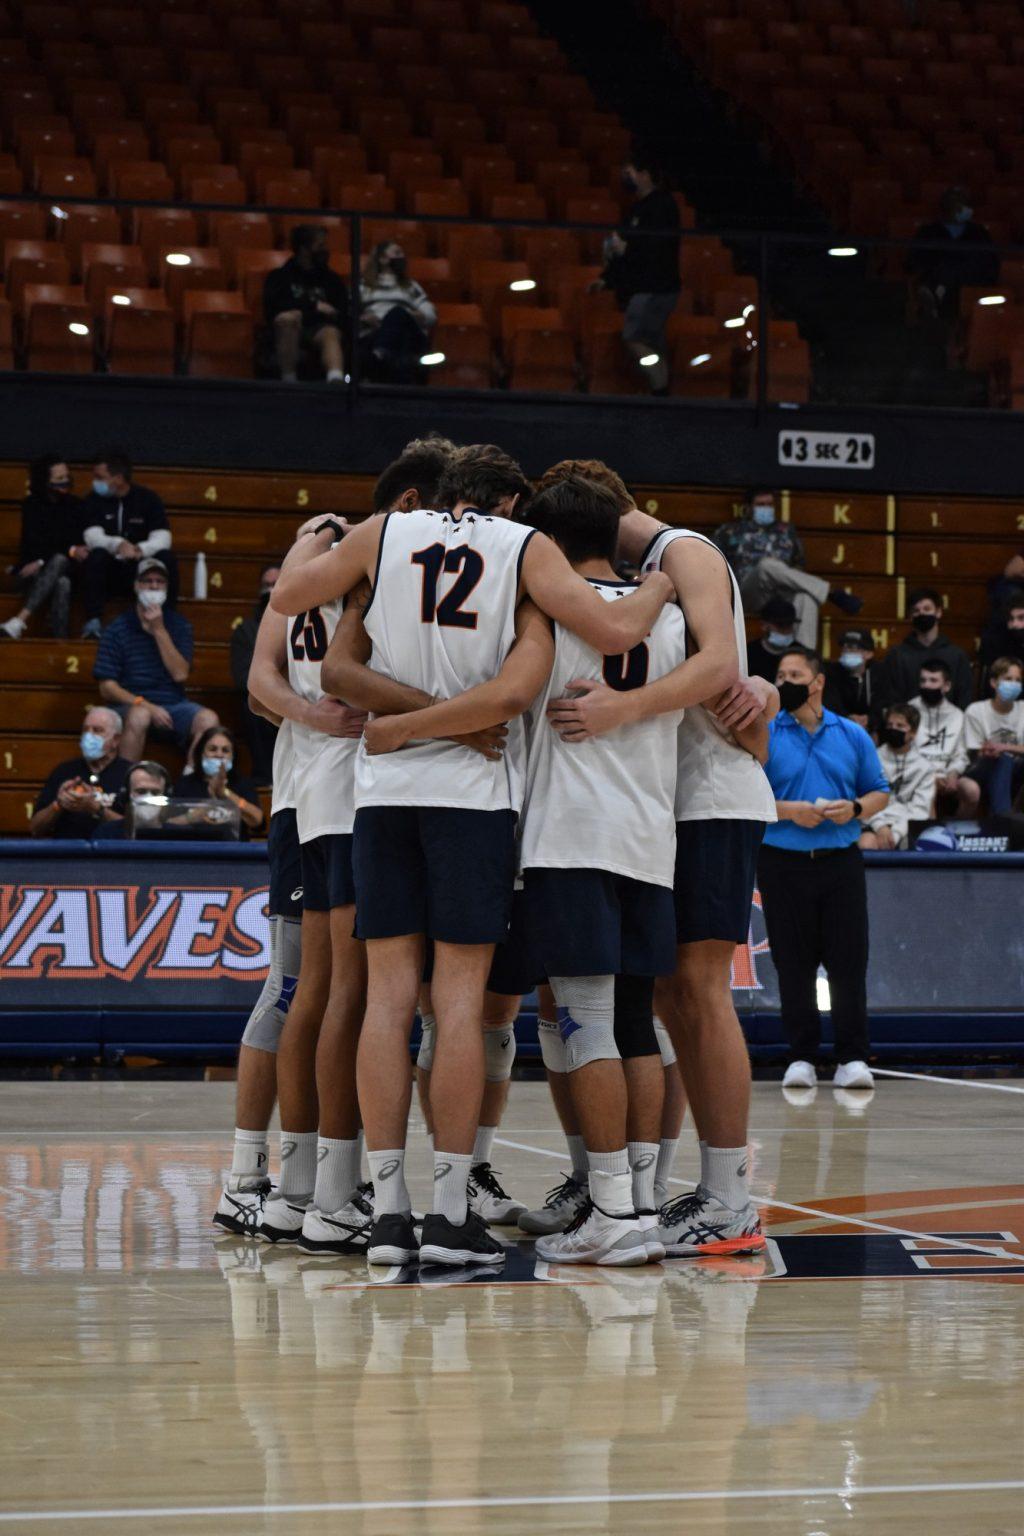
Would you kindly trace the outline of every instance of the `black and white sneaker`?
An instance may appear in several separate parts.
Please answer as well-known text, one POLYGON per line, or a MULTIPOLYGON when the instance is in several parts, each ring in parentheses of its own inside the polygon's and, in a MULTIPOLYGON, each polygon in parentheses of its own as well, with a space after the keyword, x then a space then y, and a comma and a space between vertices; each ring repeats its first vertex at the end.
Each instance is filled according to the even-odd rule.
POLYGON ((420 1264, 427 1265, 503 1264, 506 1249, 490 1235, 486 1224, 480 1216, 470 1210, 464 1223, 459 1227, 439 1214, 429 1214, 425 1217, 420 1246, 420 1264))
POLYGON ((332 1257, 336 1255, 363 1253, 367 1251, 371 1219, 360 1202, 354 1199, 335 1212, 327 1213, 311 1208, 306 1211, 298 1243, 303 1252, 312 1255, 332 1257))
POLYGON ((390 1266, 406 1264, 416 1259, 419 1250, 411 1213, 397 1214, 392 1213, 379 1216, 374 1220, 368 1235, 367 1257, 370 1264, 390 1266))
POLYGON ((470 1209, 488 1223, 499 1225, 514 1225, 526 1210, 525 1204, 512 1198, 501 1184, 497 1172, 488 1161, 472 1166, 468 1181, 467 1192, 470 1209))
POLYGON ((266 1199, 253 1233, 257 1240, 273 1243, 297 1243, 309 1204, 308 1200, 294 1202, 275 1192, 266 1199))
POLYGON ((357 1187, 353 1199, 354 1203, 366 1212, 368 1216, 372 1219, 374 1212, 374 1203, 375 1193, 373 1183, 369 1180, 361 1182, 357 1187))
POLYGON ((232 1181, 223 1188, 218 1204, 212 1219, 215 1226, 234 1236, 253 1236, 262 1213, 265 1201, 271 1191, 270 1180, 261 1180, 246 1188, 232 1188, 232 1181))

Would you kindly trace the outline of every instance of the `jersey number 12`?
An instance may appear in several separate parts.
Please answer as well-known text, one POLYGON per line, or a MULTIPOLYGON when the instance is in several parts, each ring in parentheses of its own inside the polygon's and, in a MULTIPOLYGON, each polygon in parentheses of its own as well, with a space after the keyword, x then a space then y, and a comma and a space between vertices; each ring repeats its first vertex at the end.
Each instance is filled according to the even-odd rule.
POLYGON ((423 622, 464 629, 477 629, 478 613, 463 606, 481 579, 484 569, 484 558, 476 551, 466 546, 447 549, 440 543, 436 543, 413 554, 410 561, 422 567, 421 617, 423 622), (438 601, 437 587, 442 573, 460 573, 445 595, 438 601))

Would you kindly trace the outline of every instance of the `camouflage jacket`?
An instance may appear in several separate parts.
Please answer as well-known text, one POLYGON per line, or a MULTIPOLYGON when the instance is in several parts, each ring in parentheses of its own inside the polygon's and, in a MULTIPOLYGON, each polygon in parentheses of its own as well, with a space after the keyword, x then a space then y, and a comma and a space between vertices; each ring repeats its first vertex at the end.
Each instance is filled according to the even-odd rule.
POLYGON ((791 525, 777 520, 768 527, 762 527, 749 518, 742 518, 723 525, 716 530, 713 536, 715 542, 726 557, 738 580, 742 580, 762 559, 773 557, 794 568, 803 568, 805 559, 803 545, 791 525))

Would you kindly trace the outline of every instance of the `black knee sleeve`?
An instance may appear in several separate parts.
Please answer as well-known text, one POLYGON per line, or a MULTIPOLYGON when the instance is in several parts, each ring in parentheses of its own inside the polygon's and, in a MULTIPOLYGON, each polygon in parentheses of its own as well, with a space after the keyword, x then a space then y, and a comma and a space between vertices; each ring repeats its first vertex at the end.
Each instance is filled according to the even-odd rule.
POLYGON ((616 976, 615 981, 615 1006, 614 1029, 616 1044, 622 1059, 661 1054, 654 1026, 653 1007, 654 977, 616 976))

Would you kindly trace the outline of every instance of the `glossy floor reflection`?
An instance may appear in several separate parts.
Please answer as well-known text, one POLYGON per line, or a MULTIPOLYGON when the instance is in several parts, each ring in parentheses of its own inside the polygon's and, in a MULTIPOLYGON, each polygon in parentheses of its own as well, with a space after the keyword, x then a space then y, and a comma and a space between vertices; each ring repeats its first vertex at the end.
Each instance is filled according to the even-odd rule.
MULTIPOLYGON (((424 1283, 413 1269, 370 1276, 363 1260, 327 1262, 213 1236, 209 1222, 229 1148, 229 1085, 0 1084, 0 1376, 0 1526, 20 1531, 312 1533, 452 1533, 673 1532, 829 1536, 841 1532, 1008 1536, 1021 1531, 1024 1349, 1024 1188, 1020 1181, 1022 1092, 891 1081, 866 1106, 838 1103, 827 1088, 805 1105, 786 1104, 776 1086, 757 1087, 754 1112, 755 1192, 766 1203, 771 1241, 763 1259, 671 1263, 632 1272, 550 1269, 535 1262, 530 1241, 512 1242, 504 1270, 484 1281, 466 1274, 424 1283)), ((498 1160, 514 1193, 536 1204, 564 1166, 543 1086, 516 1083, 498 1160)), ((676 1171, 684 1180, 693 1168, 693 1140, 685 1138, 676 1171)), ((426 1199, 424 1147, 413 1198, 426 1199)))

